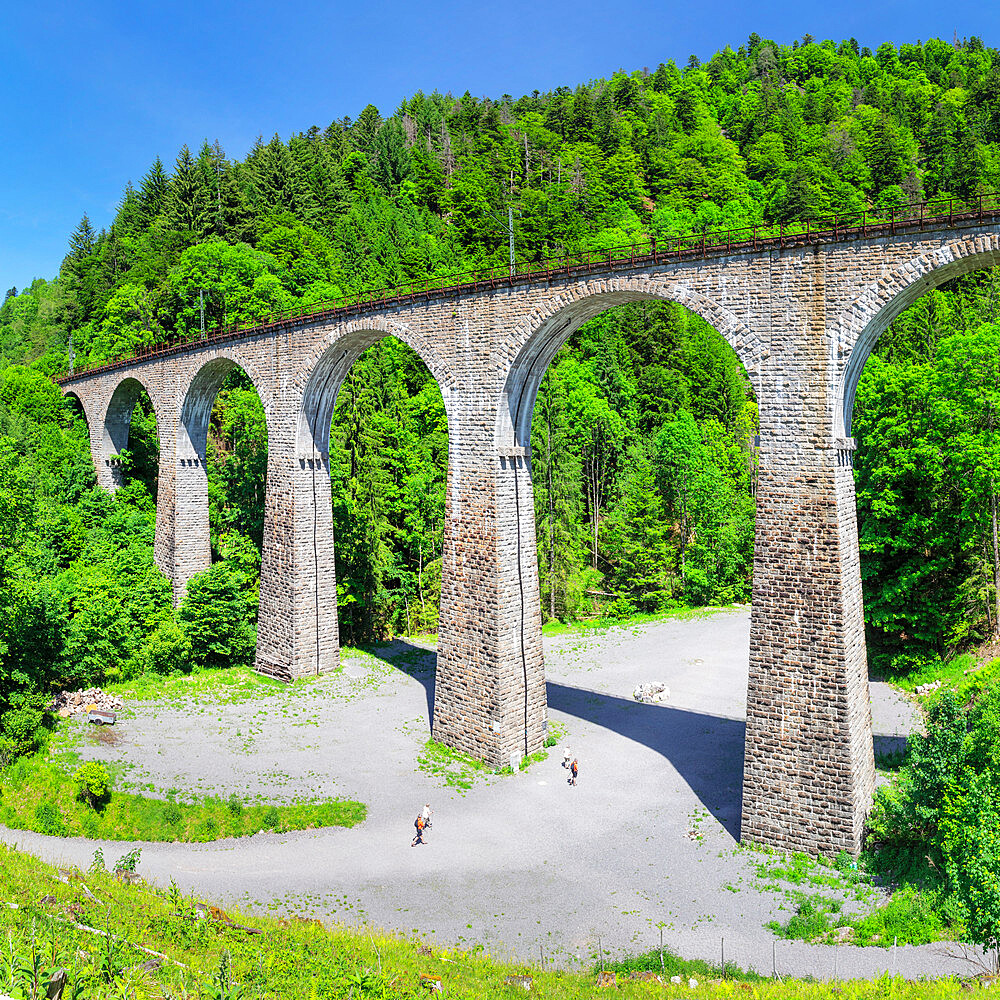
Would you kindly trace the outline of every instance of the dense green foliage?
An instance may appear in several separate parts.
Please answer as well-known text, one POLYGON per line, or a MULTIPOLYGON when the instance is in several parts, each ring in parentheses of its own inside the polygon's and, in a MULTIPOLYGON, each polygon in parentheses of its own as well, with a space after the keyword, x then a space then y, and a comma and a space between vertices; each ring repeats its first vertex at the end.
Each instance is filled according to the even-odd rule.
POLYGON ((964 927, 969 938, 995 951, 1000 945, 1000 893, 997 876, 1000 867, 1000 840, 998 822, 1000 815, 1000 688, 996 683, 1000 661, 994 661, 960 693, 947 689, 930 703, 926 731, 911 737, 908 757, 897 782, 880 789, 870 821, 870 864, 884 876, 923 888, 947 918, 964 927))
MULTIPOLYGON (((716 227, 774 223, 833 211, 880 210, 905 201, 1000 188, 1000 56, 977 40, 880 46, 874 54, 850 41, 779 45, 753 35, 738 50, 569 88, 498 100, 416 93, 385 120, 372 105, 350 120, 257 144, 241 163, 207 142, 195 153, 184 147, 170 170, 158 159, 136 187, 127 186, 112 225, 98 233, 84 216, 57 278, 7 296, 0 311, 0 750, 15 756, 39 745, 45 694, 59 686, 250 661, 254 644, 268 433, 259 397, 247 375, 234 371, 215 401, 209 444, 210 523, 215 566, 192 582, 179 611, 152 559, 157 453, 156 419, 147 399, 137 405, 123 466, 128 484, 112 498, 95 488, 83 422, 46 378, 76 362, 97 362, 202 325, 243 322, 349 291, 505 264, 507 208, 514 213, 519 260, 716 227)), ((545 374, 531 431, 542 606, 549 617, 656 611, 674 604, 743 601, 750 595, 755 497, 755 402, 740 363, 714 330, 673 303, 632 303, 600 316, 573 335, 545 374)), ((1000 558, 990 544, 995 511, 993 285, 971 278, 927 297, 893 326, 857 395, 858 495, 872 662, 898 672, 995 630, 1000 558)), ((439 389, 420 359, 398 342, 384 339, 352 366, 334 412, 331 454, 341 634, 350 643, 437 626, 448 424, 439 389)))

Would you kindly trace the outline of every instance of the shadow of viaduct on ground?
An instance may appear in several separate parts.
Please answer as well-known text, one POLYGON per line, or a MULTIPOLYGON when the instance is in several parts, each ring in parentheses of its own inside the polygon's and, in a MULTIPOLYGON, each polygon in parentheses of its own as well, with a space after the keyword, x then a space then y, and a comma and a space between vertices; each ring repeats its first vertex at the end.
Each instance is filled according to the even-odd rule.
MULTIPOLYGON (((735 840, 739 840, 742 806, 745 721, 660 704, 650 705, 626 698, 549 681, 546 686, 549 708, 612 731, 659 754, 670 763, 704 806, 735 840)), ((370 654, 417 681, 425 688, 428 728, 433 720, 436 652, 397 638, 388 644, 366 649, 370 654)), ((906 736, 874 736, 875 757, 901 754, 906 748, 906 736)))

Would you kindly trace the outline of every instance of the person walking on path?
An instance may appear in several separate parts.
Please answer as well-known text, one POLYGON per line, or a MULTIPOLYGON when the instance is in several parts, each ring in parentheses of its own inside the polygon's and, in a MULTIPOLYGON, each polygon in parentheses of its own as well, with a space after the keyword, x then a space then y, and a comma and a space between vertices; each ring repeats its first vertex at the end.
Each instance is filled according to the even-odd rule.
POLYGON ((572 755, 568 747, 564 746, 562 749, 562 767, 565 768, 569 767, 572 755))
POLYGON ((429 830, 432 826, 431 817, 432 811, 429 804, 425 804, 421 813, 424 823, 424 828, 429 830))
POLYGON ((575 757, 570 766, 571 775, 569 780, 569 784, 575 786, 577 782, 579 768, 577 759, 575 757))
POLYGON ((411 847, 414 847, 418 844, 426 844, 426 841, 423 840, 423 836, 425 828, 425 822, 421 813, 416 818, 415 822, 416 834, 411 843, 411 847))

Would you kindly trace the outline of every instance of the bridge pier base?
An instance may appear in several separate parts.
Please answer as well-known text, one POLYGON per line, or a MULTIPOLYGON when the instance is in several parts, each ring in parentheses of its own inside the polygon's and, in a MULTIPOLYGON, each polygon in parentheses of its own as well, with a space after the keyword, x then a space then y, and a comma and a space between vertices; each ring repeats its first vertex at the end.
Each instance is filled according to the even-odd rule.
MULTIPOLYGON (((547 717, 530 459, 527 448, 511 448, 499 455, 482 440, 463 448, 463 440, 453 436, 449 464, 439 637, 432 732, 434 738, 499 768, 541 748, 547 733, 547 717)), ((485 413, 482 420, 490 427, 496 417, 485 413)))
POLYGON ((264 533, 260 582, 256 671, 288 681, 334 670, 340 663, 329 456, 317 453, 295 457, 295 446, 278 441, 269 444, 264 533))
POLYGON ((874 790, 875 778, 853 476, 848 453, 827 448, 816 454, 817 463, 779 463, 768 453, 764 434, 758 494, 741 840, 834 857, 841 850, 857 855, 874 790))

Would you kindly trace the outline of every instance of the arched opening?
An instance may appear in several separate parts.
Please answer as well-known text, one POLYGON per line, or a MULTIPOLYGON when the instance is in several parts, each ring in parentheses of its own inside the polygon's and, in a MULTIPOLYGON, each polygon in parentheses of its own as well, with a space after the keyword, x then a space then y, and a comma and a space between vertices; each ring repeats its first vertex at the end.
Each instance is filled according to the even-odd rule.
POLYGON ((441 555, 448 454, 448 422, 441 387, 418 351, 400 339, 380 331, 364 330, 340 339, 319 358, 307 381, 297 431, 297 454, 329 463, 340 641, 346 645, 364 645, 398 636, 412 636, 437 630, 441 584, 441 555))
POLYGON ((867 868, 885 885, 897 887, 927 908, 927 925, 939 924, 948 935, 971 898, 962 875, 988 864, 983 833, 998 808, 998 769, 994 749, 1000 700, 996 655, 1000 628, 1000 548, 997 511, 1000 492, 1000 272, 996 251, 962 255, 947 245, 929 261, 923 258, 890 276, 881 295, 869 306, 844 372, 843 419, 854 440, 853 462, 868 666, 873 680, 895 683, 893 714, 878 711, 889 685, 872 684, 875 761, 882 774, 869 823, 867 868))
POLYGON ((555 626, 544 640, 550 735, 567 731, 571 748, 584 741, 588 758, 639 758, 648 750, 695 795, 694 802, 679 798, 668 807, 684 812, 705 806, 734 839, 739 837, 748 667, 749 617, 755 537, 757 462, 757 405, 751 377, 731 343, 703 318, 678 302, 635 293, 589 297, 556 311, 525 338, 508 378, 497 421, 497 446, 525 490, 518 454, 526 453, 533 497, 538 589, 543 620, 555 626), (616 629, 600 657, 589 657, 581 675, 577 637, 560 637, 557 620, 600 619, 645 627, 616 629), (715 605, 743 605, 718 617, 691 616, 681 625, 668 611, 715 605))
POLYGON ((263 405, 253 382, 241 367, 232 367, 223 379, 212 405, 207 432, 206 450, 210 528, 213 559, 225 559, 239 563, 248 572, 258 571, 263 538, 265 511, 265 491, 268 445, 267 423, 263 405))
POLYGON ((935 270, 885 302, 860 335, 844 373, 843 418, 856 446, 853 456, 869 664, 873 675, 901 678, 998 635, 998 586, 1000 582, 1000 547, 993 545, 1000 480, 1000 464, 993 460, 1000 430, 1000 360, 1000 277, 991 255, 958 261, 935 270))
POLYGON ((128 377, 117 386, 112 396, 105 418, 103 432, 103 453, 111 471, 113 483, 117 486, 126 486, 132 483, 139 483, 144 487, 155 506, 158 489, 159 440, 154 406, 147 388, 135 377, 128 377))
POLYGON ((556 315, 526 343, 511 372, 498 424, 498 437, 512 436, 515 447, 530 446, 543 617, 548 619, 609 614, 622 616, 659 611, 682 603, 725 604, 749 601, 752 577, 757 417, 755 395, 749 374, 731 346, 705 320, 676 302, 636 297, 621 303, 596 296, 556 315))
POLYGON ((253 376, 233 357, 217 356, 203 365, 193 377, 182 404, 178 429, 174 491, 175 516, 168 520, 175 534, 162 547, 170 552, 176 602, 198 600, 200 609, 214 593, 220 607, 224 605, 231 620, 223 631, 233 640, 221 662, 212 650, 203 651, 204 663, 249 664, 253 656, 265 514, 265 489, 268 441, 267 412, 253 376), (210 568, 212 575, 200 582, 193 597, 187 583, 210 568))
POLYGON ((81 397, 75 392, 69 391, 64 394, 64 406, 72 421, 81 420, 87 427, 89 434, 89 424, 84 406, 81 397))

